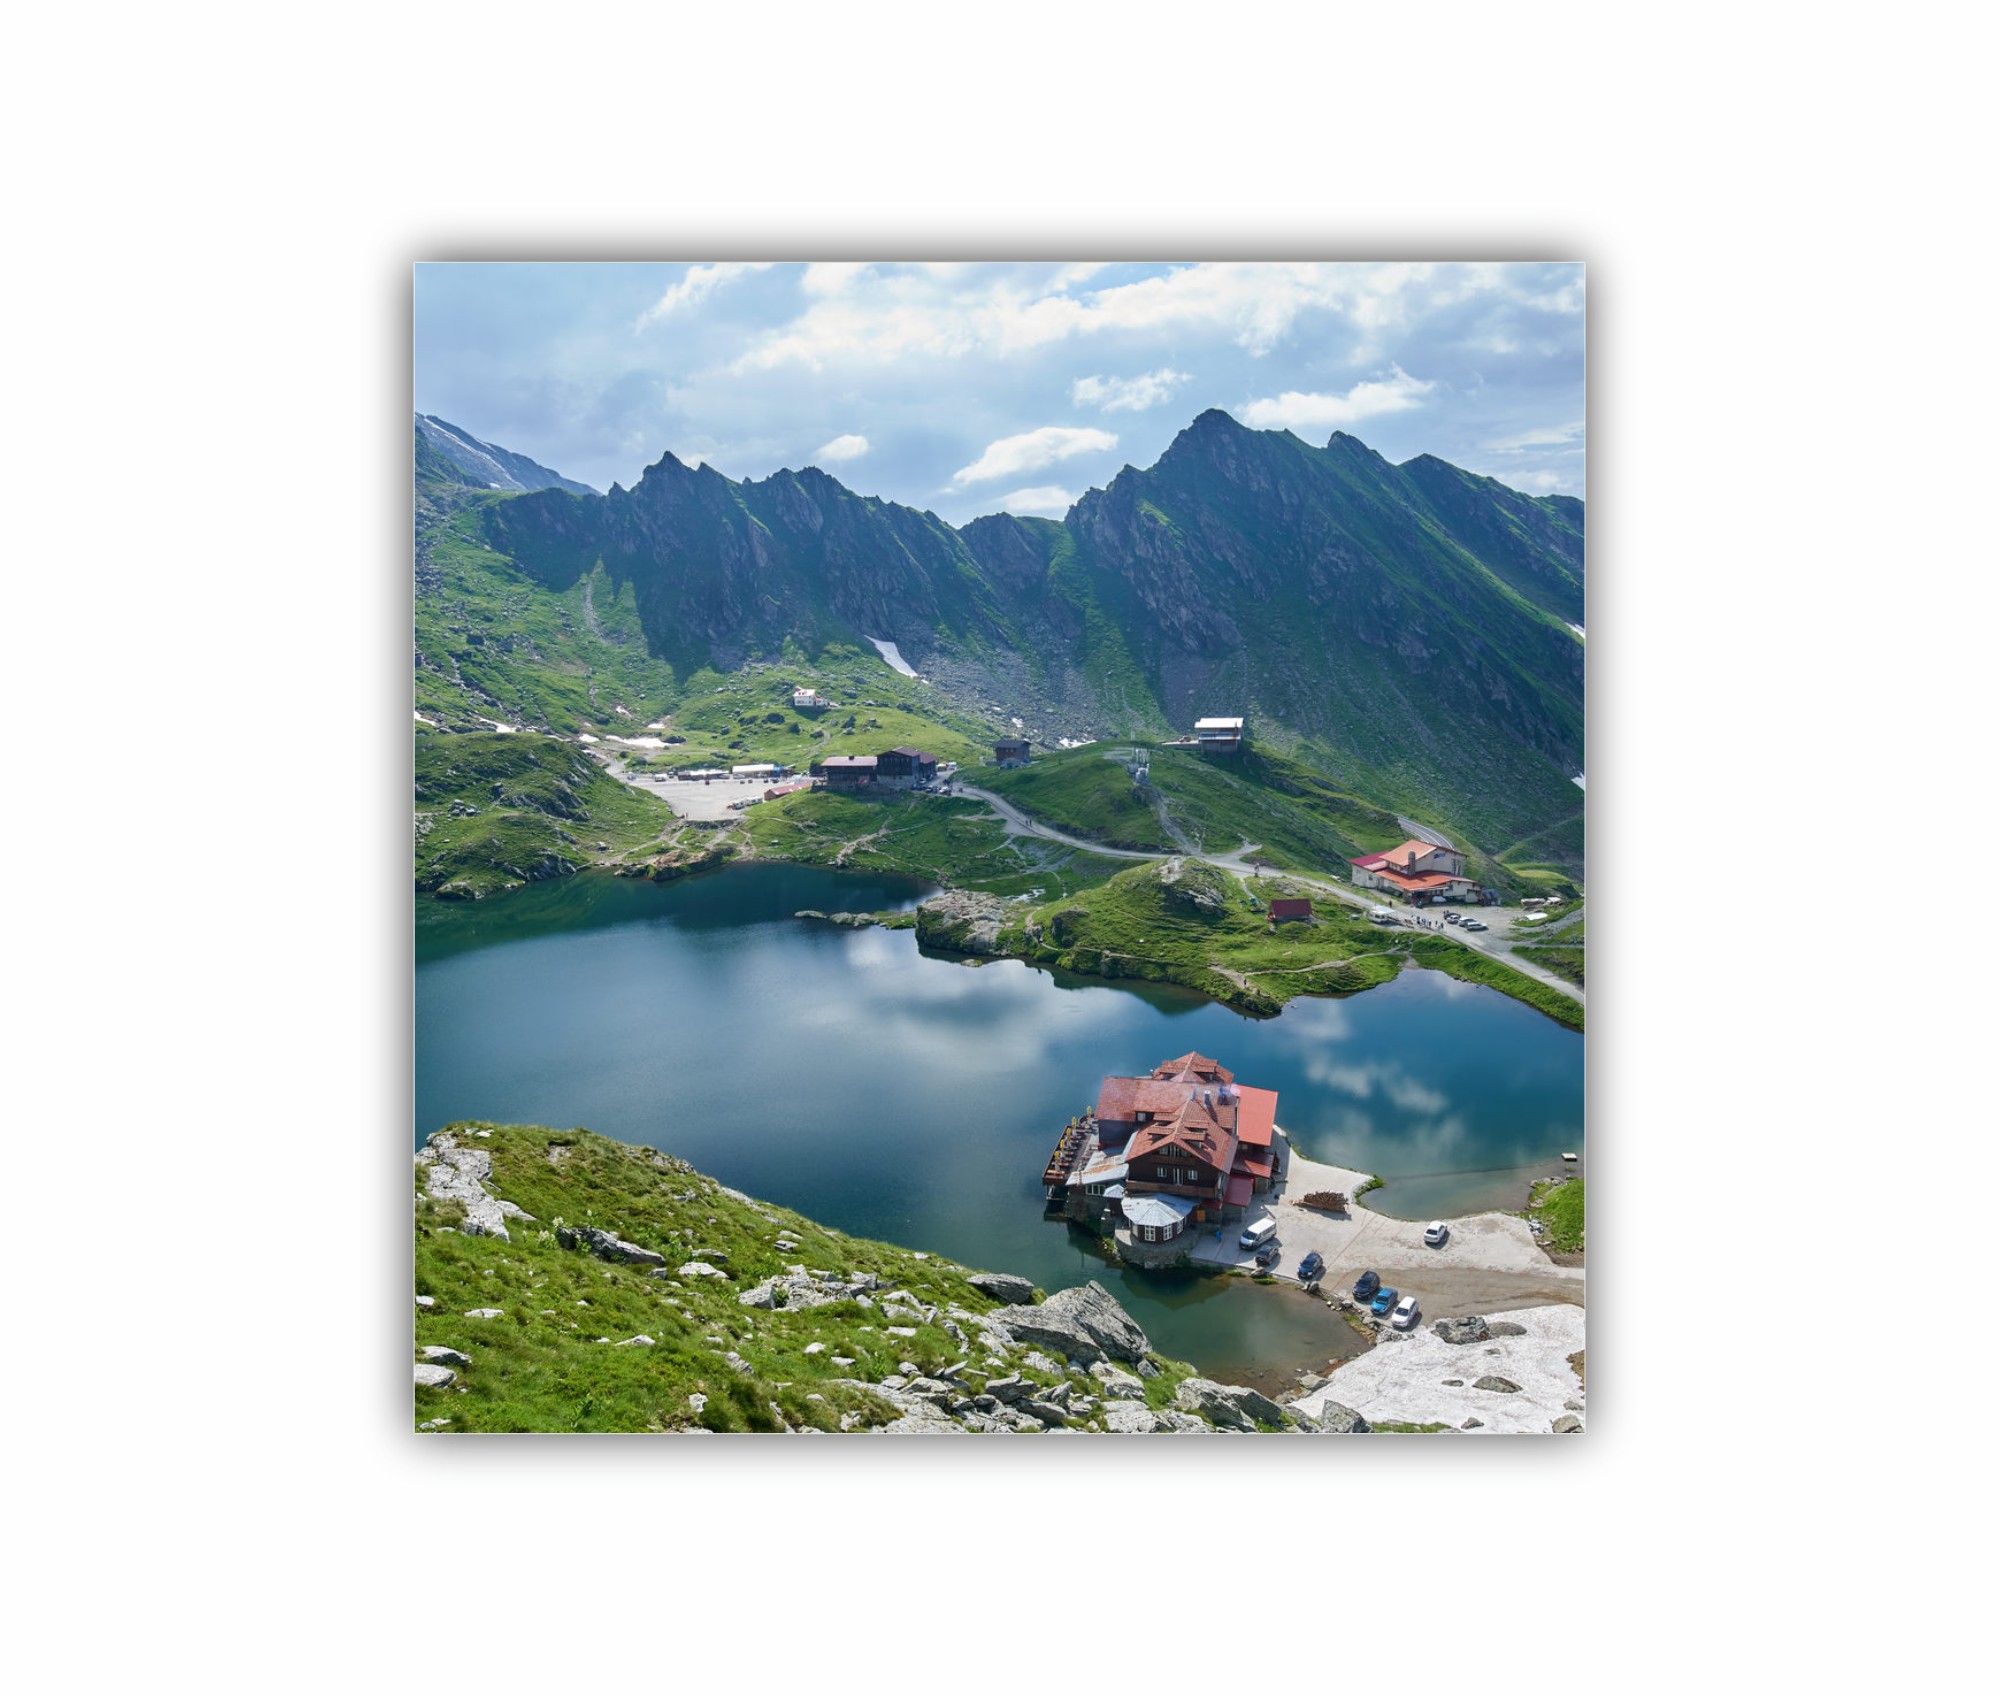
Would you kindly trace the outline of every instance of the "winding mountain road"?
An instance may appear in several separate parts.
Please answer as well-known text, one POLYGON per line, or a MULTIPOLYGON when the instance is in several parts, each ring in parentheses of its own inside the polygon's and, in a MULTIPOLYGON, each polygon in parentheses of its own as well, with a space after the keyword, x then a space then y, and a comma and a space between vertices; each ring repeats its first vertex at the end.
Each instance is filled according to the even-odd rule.
MULTIPOLYGON (((1495 941, 1491 932, 1510 932, 1519 911, 1500 908, 1466 908, 1463 916, 1480 919, 1490 927, 1487 934, 1466 933, 1448 925, 1438 934, 1510 968, 1584 1004, 1585 992, 1578 986, 1512 952, 1505 937, 1495 941)), ((1149 861, 1172 857, 1168 851, 1119 849, 1073 836, 1034 821, 1017 807, 989 791, 954 781, 950 793, 978 799, 997 815, 1011 834, 1047 841, 1108 858, 1133 861, 1149 861)), ((1229 855, 1202 853, 1194 856, 1243 878, 1260 875, 1284 878, 1306 889, 1365 911, 1384 904, 1379 894, 1365 895, 1324 875, 1283 872, 1266 859, 1253 864, 1243 857, 1256 843, 1246 843, 1229 855)), ((1377 928, 1388 932, 1414 928, 1404 921, 1421 917, 1413 910, 1399 910, 1399 923, 1377 928)))

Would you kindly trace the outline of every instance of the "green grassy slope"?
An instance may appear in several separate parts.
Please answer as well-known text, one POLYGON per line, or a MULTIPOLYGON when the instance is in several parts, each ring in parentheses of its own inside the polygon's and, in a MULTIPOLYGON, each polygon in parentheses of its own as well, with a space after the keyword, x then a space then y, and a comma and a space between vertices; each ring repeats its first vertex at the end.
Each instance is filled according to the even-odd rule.
MULTIPOLYGON (((967 1269, 949 1260, 843 1234, 778 1207, 753 1202, 650 1147, 630 1148, 588 1131, 460 1122, 446 1130, 493 1159, 489 1189, 537 1219, 508 1222, 508 1241, 465 1234, 461 1209, 426 1198, 426 1169, 416 1168, 415 1293, 433 1302, 417 1307, 413 1343, 450 1347, 470 1360, 450 1390, 416 1392, 413 1418, 461 1432, 657 1432, 698 1427, 720 1432, 865 1429, 900 1415, 886 1399, 852 1384, 892 1377, 905 1360, 935 1371, 967 1357, 942 1320, 888 1316, 882 1295, 790 1312, 744 1306, 736 1294, 797 1264, 845 1277, 865 1271, 927 1306, 984 1318, 996 1304, 966 1283, 967 1269), (559 1242, 563 1225, 602 1228, 663 1257, 669 1270, 694 1260, 711 1264, 722 1276, 653 1276, 647 1267, 611 1264, 559 1242), (503 1313, 488 1319, 463 1314, 485 1308, 503 1313), (653 1344, 617 1344, 643 1335, 653 1344)), ((974 1394, 1000 1372, 980 1358, 960 1374, 974 1394)), ((1071 1374, 1072 1394, 1099 1394, 1097 1382, 1071 1374)), ((1058 1380, 1029 1369, 1037 1385, 1058 1380)))
POLYGON ((626 857, 670 831, 673 820, 663 802, 610 779, 573 745, 553 738, 525 735, 439 733, 420 729, 415 738, 415 887, 449 897, 467 899, 626 857))

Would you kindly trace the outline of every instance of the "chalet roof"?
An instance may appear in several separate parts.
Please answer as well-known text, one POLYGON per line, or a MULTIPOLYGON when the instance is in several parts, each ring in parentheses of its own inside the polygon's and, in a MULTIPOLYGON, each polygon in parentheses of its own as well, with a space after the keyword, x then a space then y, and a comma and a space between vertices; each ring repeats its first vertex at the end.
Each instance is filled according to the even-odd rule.
POLYGON ((1221 1083, 1230 1083, 1234 1076, 1214 1059, 1189 1052, 1181 1057, 1163 1062, 1153 1071, 1152 1078, 1156 1080, 1170 1079, 1185 1075, 1221 1083))
POLYGON ((1245 720, 1240 717, 1227 718, 1213 717, 1197 719, 1194 726, 1197 731, 1226 732, 1239 732, 1243 729, 1245 720))
POLYGON ((919 762, 937 763, 937 755, 906 747, 897 747, 884 751, 880 757, 887 757, 891 754, 909 758, 919 762))
POLYGON ((875 769, 879 763, 876 755, 827 755, 819 763, 826 767, 861 768, 875 769))
POLYGON ((1375 874, 1379 879, 1386 881, 1407 892, 1423 892, 1456 884, 1469 886, 1472 881, 1462 876, 1440 872, 1408 874, 1389 869, 1380 869, 1375 874))
POLYGON ((1100 1120, 1123 1123, 1171 1114, 1193 1099, 1198 1099, 1205 1087, 1201 1082, 1191 1079, 1159 1079, 1151 1077, 1111 1076, 1101 1083, 1096 1112, 1100 1120))
POLYGON ((1383 860, 1400 865, 1435 853, 1454 854, 1460 852, 1448 845, 1410 839, 1379 855, 1364 856, 1364 861, 1383 860))
POLYGON ((1157 1117, 1134 1135, 1125 1152, 1129 1164, 1173 1144, 1222 1173, 1229 1171, 1237 1146, 1235 1133, 1208 1108, 1192 1097, 1171 1117, 1157 1117))
POLYGON ((1268 913, 1273 918, 1277 919, 1310 917, 1312 913, 1312 904, 1309 898, 1274 898, 1269 906, 1268 913))
POLYGON ((1276 1091, 1245 1085, 1237 1086, 1235 1131, 1239 1146, 1267 1149, 1272 1142, 1277 1096, 1276 1091))

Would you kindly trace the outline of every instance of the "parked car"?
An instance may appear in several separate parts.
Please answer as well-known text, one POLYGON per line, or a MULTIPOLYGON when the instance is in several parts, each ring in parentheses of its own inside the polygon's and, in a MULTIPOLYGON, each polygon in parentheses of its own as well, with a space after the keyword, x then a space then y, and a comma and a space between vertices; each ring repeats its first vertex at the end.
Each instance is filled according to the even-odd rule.
POLYGON ((1442 1246, 1448 1237, 1449 1229, 1443 1221, 1433 1221, 1424 1231, 1425 1244, 1434 1247, 1442 1246))
POLYGON ((1370 1304, 1371 1313, 1376 1316, 1385 1316, 1394 1308, 1400 1296, 1398 1290, 1392 1287, 1382 1287, 1374 1296, 1370 1304))
POLYGON ((1419 1314, 1419 1305, 1416 1296, 1410 1295, 1404 1297, 1397 1305, 1390 1319, 1390 1327, 1399 1330, 1407 1330, 1413 1326, 1419 1314))
POLYGON ((1254 1255, 1254 1264, 1260 1271, 1274 1268, 1280 1257, 1280 1246, 1275 1240, 1261 1247, 1254 1255))
POLYGON ((1455 923, 1459 922, 1462 916, 1458 911, 1452 910, 1446 910, 1442 916, 1448 923, 1455 923))
POLYGON ((1324 1260, 1318 1252, 1314 1251, 1307 1254, 1300 1264, 1297 1273, 1299 1280, 1309 1282, 1315 1280, 1324 1274, 1325 1268, 1324 1260))
POLYGON ((1482 921, 1471 919, 1460 921, 1464 929, 1475 932, 1488 930, 1488 926, 1482 921))
POLYGON ((1363 1273, 1353 1285, 1352 1295, 1356 1302, 1366 1302, 1380 1290, 1380 1279, 1378 1273, 1371 1270, 1363 1273))
POLYGON ((1276 1233, 1275 1217, 1267 1213, 1252 1221, 1239 1238, 1240 1249, 1250 1250, 1262 1244, 1276 1233))

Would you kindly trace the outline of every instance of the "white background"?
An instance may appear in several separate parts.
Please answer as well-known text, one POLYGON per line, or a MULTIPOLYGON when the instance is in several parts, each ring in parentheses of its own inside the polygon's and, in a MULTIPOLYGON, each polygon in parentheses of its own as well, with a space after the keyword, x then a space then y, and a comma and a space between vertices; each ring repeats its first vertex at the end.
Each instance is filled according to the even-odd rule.
POLYGON ((1991 1296, 1981 1286, 1993 1201, 1991 1055, 1993 412, 1987 30, 1970 7, 1458 5, 757 7, 740 26, 672 5, 37 9, 10 22, 6 559, 11 615, 9 1269, 8 1684, 30 1698, 629 1696, 684 1702, 1052 1699, 1063 1691, 1242 1701, 1939 1699, 1967 1687, 1990 1569, 1991 1296), (1088 1443, 411 1441, 407 1434, 407 272, 421 257, 623 253, 711 259, 749 250, 800 255, 1553 255, 1590 266, 1593 1341, 1590 1431, 1582 1440, 1088 1443), (1325 1540, 1304 1553, 1257 1543, 1306 1513, 1325 1540))

